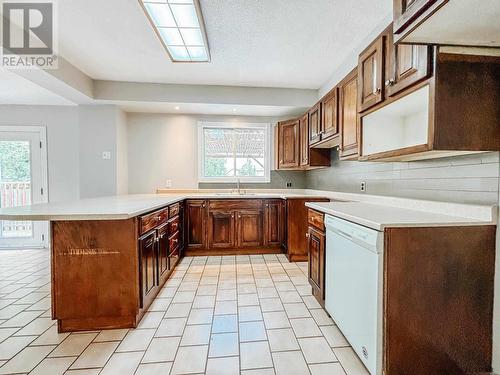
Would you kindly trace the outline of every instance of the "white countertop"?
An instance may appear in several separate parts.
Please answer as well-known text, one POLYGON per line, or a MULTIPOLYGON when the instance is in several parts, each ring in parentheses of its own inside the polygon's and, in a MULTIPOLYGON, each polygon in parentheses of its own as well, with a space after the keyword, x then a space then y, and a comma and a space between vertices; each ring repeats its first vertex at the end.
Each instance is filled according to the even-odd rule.
POLYGON ((455 216, 399 207, 361 202, 309 202, 306 206, 324 213, 374 229, 378 231, 382 231, 388 227, 420 227, 424 226, 428 227, 443 226, 466 226, 495 224, 494 221, 480 220, 469 217, 455 216))
POLYGON ((284 199, 296 197, 312 196, 294 192, 286 193, 278 191, 251 193, 241 195, 228 193, 200 192, 191 192, 183 194, 142 194, 111 196, 98 198, 84 199, 66 202, 59 202, 36 204, 18 207, 0 209, 0 220, 30 220, 41 221, 48 220, 52 221, 73 220, 103 220, 128 219, 160 208, 185 199, 250 199, 279 198, 284 199))
POLYGON ((127 219, 155 210, 184 199, 243 199, 276 198, 285 199, 315 197, 325 197, 337 201, 328 203, 307 202, 308 206, 332 215, 378 230, 391 226, 456 225, 495 225, 497 221, 498 209, 495 205, 473 205, 445 202, 439 202, 392 197, 327 191, 292 189, 276 189, 272 190, 248 189, 246 195, 231 194, 231 190, 194 190, 170 190, 159 190, 160 194, 143 194, 112 196, 99 198, 83 199, 67 202, 56 202, 0 209, 0 220, 37 220, 41 221, 80 220, 104 220, 127 219))

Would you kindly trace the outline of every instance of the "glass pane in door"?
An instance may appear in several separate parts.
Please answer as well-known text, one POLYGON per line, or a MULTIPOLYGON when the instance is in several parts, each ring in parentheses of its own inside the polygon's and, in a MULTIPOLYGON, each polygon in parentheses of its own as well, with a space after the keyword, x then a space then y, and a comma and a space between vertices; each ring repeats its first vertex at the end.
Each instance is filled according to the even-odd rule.
MULTIPOLYGON (((30 141, 22 141, 0 140, 0 207, 12 207, 32 204, 32 199, 31 168, 30 141)), ((0 239, 29 238, 33 237, 33 223, 30 221, 0 221, 0 239)))

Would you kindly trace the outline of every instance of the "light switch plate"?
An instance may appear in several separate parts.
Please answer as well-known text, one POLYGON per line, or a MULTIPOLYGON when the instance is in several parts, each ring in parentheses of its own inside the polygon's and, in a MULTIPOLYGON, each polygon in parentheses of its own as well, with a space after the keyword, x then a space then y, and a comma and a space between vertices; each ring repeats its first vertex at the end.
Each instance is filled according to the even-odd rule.
POLYGON ((102 159, 105 160, 110 160, 111 158, 111 152, 109 151, 103 151, 102 154, 102 159))
POLYGON ((172 183, 171 179, 167 179, 165 185, 165 187, 170 188, 172 187, 172 183))

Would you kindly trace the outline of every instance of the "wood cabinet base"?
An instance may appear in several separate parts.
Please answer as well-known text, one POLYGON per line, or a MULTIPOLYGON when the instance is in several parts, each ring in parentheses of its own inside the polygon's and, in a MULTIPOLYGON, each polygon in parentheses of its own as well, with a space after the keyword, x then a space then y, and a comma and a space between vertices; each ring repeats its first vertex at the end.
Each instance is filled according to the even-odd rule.
MULTIPOLYGON (((51 222, 52 319, 57 319, 59 332, 136 327, 138 323, 168 276, 163 274, 161 283, 157 279, 156 286, 148 294, 147 301, 141 308, 140 287, 140 264, 138 235, 140 231, 140 218, 124 220, 68 221, 51 222)), ((179 258, 173 258, 173 263, 168 272, 173 270, 179 258)))

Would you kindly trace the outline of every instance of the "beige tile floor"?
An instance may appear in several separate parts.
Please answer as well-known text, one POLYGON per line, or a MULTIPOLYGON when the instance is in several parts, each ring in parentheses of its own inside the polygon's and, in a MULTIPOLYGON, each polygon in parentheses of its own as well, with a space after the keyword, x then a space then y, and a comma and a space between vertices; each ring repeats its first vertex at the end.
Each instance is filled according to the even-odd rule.
POLYGON ((80 375, 103 374, 110 375, 144 374, 279 375, 367 375, 366 371, 335 325, 311 294, 307 279, 307 263, 289 263, 283 255, 264 255, 184 258, 154 302, 137 329, 128 329, 58 334, 51 313, 49 252, 45 250, 0 250, 0 374, 67 374, 80 375))

